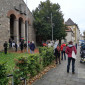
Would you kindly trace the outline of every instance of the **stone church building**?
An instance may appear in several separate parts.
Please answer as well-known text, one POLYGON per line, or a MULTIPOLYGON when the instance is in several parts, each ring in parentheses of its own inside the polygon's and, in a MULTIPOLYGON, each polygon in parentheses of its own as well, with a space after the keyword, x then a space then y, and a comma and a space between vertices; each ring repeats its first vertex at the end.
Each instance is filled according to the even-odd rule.
POLYGON ((26 41, 27 37, 27 32, 28 34, 28 40, 31 41, 33 40, 34 42, 36 41, 35 38, 35 32, 33 26, 33 19, 34 19, 31 12, 30 13, 29 7, 28 9, 24 1, 22 0, 0 0, 0 50, 3 50, 3 44, 6 40, 8 43, 10 38, 16 42, 18 45, 19 43, 21 38, 24 38, 26 41), (26 22, 27 24, 28 22, 28 33, 27 31, 26 27, 27 28, 26 22))

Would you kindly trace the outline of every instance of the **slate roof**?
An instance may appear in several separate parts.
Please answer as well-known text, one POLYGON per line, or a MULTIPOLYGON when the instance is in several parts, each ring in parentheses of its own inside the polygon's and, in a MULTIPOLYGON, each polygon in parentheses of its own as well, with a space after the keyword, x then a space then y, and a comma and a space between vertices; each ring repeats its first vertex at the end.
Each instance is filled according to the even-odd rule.
POLYGON ((74 25, 76 24, 69 18, 65 23, 65 24, 69 26, 74 25))

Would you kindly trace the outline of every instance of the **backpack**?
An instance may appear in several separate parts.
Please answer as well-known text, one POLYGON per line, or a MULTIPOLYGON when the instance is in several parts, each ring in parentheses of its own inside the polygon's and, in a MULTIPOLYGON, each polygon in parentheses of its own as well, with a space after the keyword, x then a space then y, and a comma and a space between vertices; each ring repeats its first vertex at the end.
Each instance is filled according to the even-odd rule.
POLYGON ((64 46, 63 49, 64 52, 66 50, 66 46, 64 46))
POLYGON ((60 48, 61 47, 57 46, 57 51, 60 52, 60 48))

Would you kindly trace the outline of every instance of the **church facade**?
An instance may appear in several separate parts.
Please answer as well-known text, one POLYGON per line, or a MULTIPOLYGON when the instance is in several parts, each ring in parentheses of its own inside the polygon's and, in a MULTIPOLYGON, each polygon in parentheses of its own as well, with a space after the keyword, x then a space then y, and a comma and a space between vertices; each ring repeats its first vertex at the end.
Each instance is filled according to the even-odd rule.
POLYGON ((36 37, 35 32, 35 31, 33 27, 33 21, 34 19, 31 12, 30 13, 29 7, 28 9, 24 1, 22 0, 0 0, 0 50, 4 49, 3 48, 3 44, 5 41, 9 42, 9 38, 10 39, 14 40, 18 45, 19 43, 21 38, 24 38, 26 41, 27 37, 27 32, 28 34, 28 40, 31 41, 33 40, 35 43, 36 41, 35 35, 36 37), (28 23, 28 27, 27 25, 28 23), (28 28, 28 32, 27 30, 28 28))

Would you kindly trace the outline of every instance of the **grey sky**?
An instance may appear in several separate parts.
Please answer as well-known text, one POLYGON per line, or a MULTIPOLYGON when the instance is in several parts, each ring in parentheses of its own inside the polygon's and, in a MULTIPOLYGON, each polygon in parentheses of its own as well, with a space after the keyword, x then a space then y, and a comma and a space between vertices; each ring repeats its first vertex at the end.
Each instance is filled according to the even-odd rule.
MULTIPOLYGON (((61 10, 64 15, 64 18, 66 22, 68 18, 71 18, 72 19, 74 23, 78 24, 78 26, 80 30, 80 31, 82 34, 85 29, 85 0, 49 0, 53 3, 59 3, 60 7, 61 5, 61 10)), ((27 0, 28 7, 30 10, 31 11, 35 9, 37 6, 38 8, 38 6, 40 3, 40 1, 47 1, 45 0, 27 0)))

